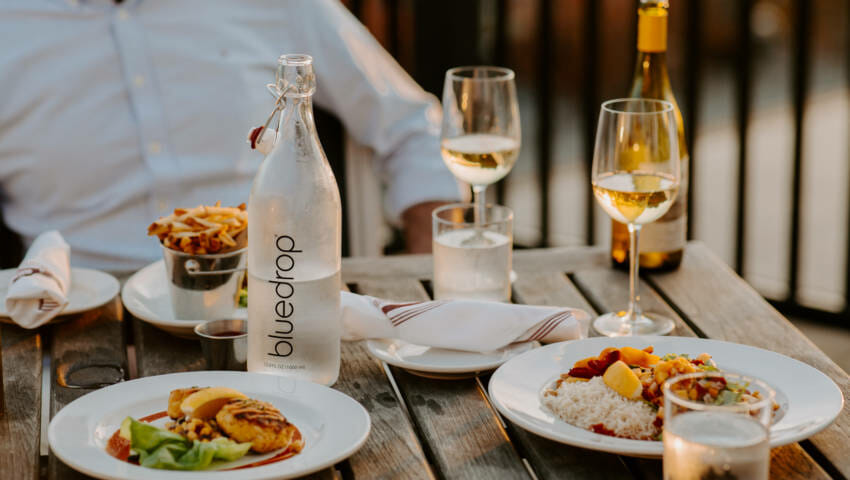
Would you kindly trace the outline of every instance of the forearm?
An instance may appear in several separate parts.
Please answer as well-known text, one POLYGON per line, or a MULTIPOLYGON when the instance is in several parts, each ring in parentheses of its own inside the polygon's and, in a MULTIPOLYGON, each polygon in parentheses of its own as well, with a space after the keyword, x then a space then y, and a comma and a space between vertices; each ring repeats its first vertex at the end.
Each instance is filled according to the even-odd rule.
POLYGON ((430 253, 432 249, 432 213, 435 208, 450 203, 445 201, 430 201, 428 202, 419 203, 408 208, 401 214, 406 248, 407 253, 430 253))

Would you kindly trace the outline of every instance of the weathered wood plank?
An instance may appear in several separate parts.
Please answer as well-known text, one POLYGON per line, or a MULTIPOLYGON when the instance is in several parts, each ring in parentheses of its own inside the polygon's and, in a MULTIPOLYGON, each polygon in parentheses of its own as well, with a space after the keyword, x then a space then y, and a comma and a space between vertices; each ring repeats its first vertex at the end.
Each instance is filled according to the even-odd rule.
POLYGON ((565 306, 583 309, 589 313, 593 313, 592 307, 572 282, 565 276, 564 272, 556 270, 546 271, 530 272, 518 275, 512 286, 515 294, 514 301, 518 303, 533 305, 565 306))
POLYGON ((369 412, 372 424, 370 435, 363 447, 348 460, 355 478, 384 479, 404 478, 417 479, 429 479, 434 478, 414 430, 406 416, 379 360, 372 357, 361 342, 342 342, 342 364, 339 380, 333 387, 350 396, 362 404, 369 412))
MULTIPOLYGON (((588 297, 589 301, 597 306, 603 313, 627 309, 629 299, 628 282, 628 274, 624 272, 610 268, 586 270, 575 272, 573 277, 577 284, 588 297)), ((675 324, 675 328, 671 335, 688 336, 695 335, 687 325, 658 295, 646 282, 639 282, 640 305, 643 311, 659 313, 672 319, 675 324)))
MULTIPOLYGON (((509 441, 484 393, 473 379, 450 381, 431 380, 412 375, 401 369, 391 368, 392 374, 407 404, 412 417, 422 434, 425 446, 441 477, 449 479, 456 478, 470 479, 515 478, 527 477, 527 472, 519 456, 509 441)), ((426 292, 419 282, 409 277, 378 280, 361 280, 356 284, 360 292, 379 297, 398 300, 424 300, 428 298, 426 292)))
MULTIPOLYGON (((508 421, 510 436, 515 439, 519 449, 529 461, 538 477, 542 479, 558 479, 562 478, 581 479, 629 479, 633 476, 619 458, 610 454, 564 445, 533 434, 508 421)), ((541 305, 564 306, 580 308, 594 316, 594 311, 578 290, 561 271, 525 273, 519 275, 513 285, 515 295, 514 300, 518 303, 541 305)))
MULTIPOLYGON (((355 478, 392 479, 390 478, 430 479, 434 477, 412 425, 407 417, 385 372, 383 363, 370 355, 362 342, 343 342, 340 376, 334 388, 346 393, 360 403, 369 411, 372 425, 370 435, 363 447, 348 460, 348 466, 355 478)), ((343 284, 343 289, 347 291, 347 286, 343 284)))
MULTIPOLYGON (((514 260, 513 268, 518 273, 522 272, 555 271, 569 272, 580 269, 607 267, 610 263, 605 249, 598 247, 564 247, 560 248, 519 250, 513 252, 514 260)), ((389 277, 423 279, 430 279, 432 275, 432 257, 428 255, 400 255, 384 257, 359 257, 343 259, 342 275, 344 283, 355 283, 361 280, 385 278, 389 277)))
POLYGON ((4 324, 0 326, 0 355, 2 355, 2 375, 0 379, 3 384, 3 408, 0 412, 0 478, 16 478, 33 480, 39 478, 39 461, 41 406, 42 348, 40 333, 36 331, 26 330, 16 326, 4 324))
MULTIPOLYGON (((743 343, 779 352, 809 364, 823 372, 836 382, 845 398, 850 398, 850 377, 768 303, 749 285, 701 243, 693 242, 688 245, 680 269, 672 273, 651 275, 651 280, 689 319, 711 338, 743 343)), ((850 410, 845 408, 832 426, 811 438, 811 442, 842 475, 850 478, 850 410)))
MULTIPOLYGON (((775 480, 795 479, 828 480, 832 478, 797 444, 775 448, 771 450, 770 471, 769 478, 775 480)), ((639 459, 628 459, 634 469, 641 472, 643 478, 652 479, 662 479, 662 464, 661 460, 639 459)))
POLYGON ((180 338, 172 335, 136 318, 132 318, 132 324, 138 374, 141 377, 188 371, 198 371, 206 368, 199 341, 180 338))
MULTIPOLYGON (((51 385, 51 417, 70 402, 95 389, 76 389, 64 387, 65 383, 77 383, 106 382, 115 379, 116 370, 109 368, 90 368, 73 373, 76 368, 92 365, 111 365, 121 367, 126 371, 127 366, 126 353, 123 336, 123 308, 117 296, 113 301, 99 308, 74 316, 67 321, 53 326, 51 341, 53 364, 53 379, 51 385)), ((60 479, 90 478, 69 468, 51 453, 48 463, 48 479, 60 479)))
POLYGON ((826 480, 831 478, 824 469, 813 460, 810 455, 806 452, 797 444, 793 444, 771 449, 770 479, 822 479, 826 480))

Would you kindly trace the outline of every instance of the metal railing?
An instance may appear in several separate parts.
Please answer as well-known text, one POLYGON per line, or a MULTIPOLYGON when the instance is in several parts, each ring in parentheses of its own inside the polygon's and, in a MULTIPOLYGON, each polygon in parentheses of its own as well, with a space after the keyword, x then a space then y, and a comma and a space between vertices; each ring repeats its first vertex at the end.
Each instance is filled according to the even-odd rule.
MULTIPOLYGON (((550 245, 550 183, 553 159, 553 116, 555 89, 553 74, 554 54, 555 8, 570 8, 582 11, 583 56, 577 66, 581 68, 581 129, 584 146, 585 169, 589 175, 599 103, 600 58, 599 38, 606 33, 599 0, 534 0, 537 8, 536 52, 537 78, 534 85, 537 129, 535 133, 537 180, 539 184, 540 206, 539 210, 540 240, 537 246, 550 245)), ((793 53, 790 71, 793 120, 793 151, 788 268, 788 295, 769 300, 786 314, 797 315, 850 327, 850 234, 846 247, 848 263, 845 269, 844 309, 838 313, 802 306, 798 300, 801 258, 801 203, 804 135, 803 122, 811 75, 812 25, 812 3, 808 0, 791 0, 791 48, 793 53)), ((372 29, 366 10, 383 12, 383 44, 396 56, 400 47, 400 34, 409 28, 430 30, 433 36, 453 35, 452 28, 426 23, 436 18, 463 15, 479 15, 484 11, 493 12, 491 22, 495 37, 488 55, 480 55, 480 44, 467 45, 458 38, 458 47, 472 51, 467 62, 490 63, 511 66, 506 54, 508 42, 507 30, 509 1, 505 0, 467 0, 463 2, 439 0, 349 0, 345 4, 372 29), (421 13, 430 9, 431 15, 421 13)), ((748 200, 748 136, 752 113, 754 45, 752 27, 754 0, 738 0, 734 3, 736 50, 733 58, 735 82, 735 128, 738 148, 737 169, 737 200, 734 228, 734 267, 740 274, 745 264, 748 229, 752 224, 745 207, 748 200)), ((700 128, 698 110, 703 77, 704 32, 701 17, 713 0, 678 0, 673 7, 686 9, 684 40, 684 81, 677 93, 683 109, 687 141, 693 147, 700 128)), ((433 72, 424 72, 422 68, 450 67, 453 59, 446 57, 444 66, 415 59, 412 65, 401 62, 424 87, 439 95, 439 85, 426 83, 425 76, 433 77, 433 72)), ((586 201, 586 243, 595 244, 594 201, 586 201)), ((692 232, 693 180, 694 165, 702 161, 691 148, 688 232, 692 232)), ((636 0, 624 0, 622 8, 634 12, 639 4, 636 0)), ((416 45, 415 52, 429 56, 427 46, 416 45)), ((496 188, 498 198, 504 198, 505 186, 501 182, 496 188)), ((636 17, 630 32, 618 34, 635 37, 636 17)), ((850 67, 847 68, 847 86, 850 86, 850 67)), ((850 13, 844 25, 850 31, 850 13)), ((849 217, 843 224, 845 229, 850 223, 849 217)), ((430 56, 447 54, 436 51, 430 56)))

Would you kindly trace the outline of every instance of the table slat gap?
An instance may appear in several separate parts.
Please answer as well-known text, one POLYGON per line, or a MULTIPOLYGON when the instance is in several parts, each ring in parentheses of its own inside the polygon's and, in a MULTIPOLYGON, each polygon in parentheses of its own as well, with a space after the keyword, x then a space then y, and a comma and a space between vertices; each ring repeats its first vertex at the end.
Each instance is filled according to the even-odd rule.
MULTIPOLYGON (((569 472, 570 478, 581 479, 594 479, 599 478, 628 480, 635 478, 623 461, 616 456, 606 453, 568 446, 533 434, 505 419, 501 419, 506 425, 506 430, 512 439, 519 453, 526 459, 539 479, 556 479, 564 477, 565 472, 569 472)), ((520 272, 513 286, 519 301, 526 304, 573 307, 582 309, 593 315, 594 309, 576 286, 563 271, 520 272)), ((489 376, 479 380, 482 384, 489 380, 489 376)))
MULTIPOLYGON (((345 462, 346 468, 341 470, 343 478, 414 478, 435 479, 433 465, 416 432, 416 428, 407 406, 386 364, 372 357, 368 352, 363 342, 342 342, 342 359, 340 376, 334 388, 347 394, 362 404, 369 411, 372 422, 371 433, 363 447, 345 462)), ((359 287, 356 283, 343 284, 343 290, 356 292, 359 287)))
POLYGON ((847 476, 838 470, 836 466, 832 464, 816 446, 814 446, 810 439, 799 442, 800 445, 811 458, 832 478, 839 480, 847 480, 847 476))
MULTIPOLYGON (((475 381, 471 379, 450 381, 428 379, 416 376, 396 367, 389 368, 409 410, 414 424, 420 435, 420 442, 432 461, 438 476, 449 479, 458 478, 478 478, 483 479, 528 477, 527 471, 509 438, 500 427, 475 381)), ((410 278, 395 277, 382 279, 370 278, 357 282, 362 294, 401 301, 430 299, 418 277, 410 278)))
MULTIPOLYGON (((63 375, 79 366, 100 364, 120 365, 124 370, 126 380, 127 366, 126 349, 124 344, 123 319, 124 311, 120 299, 117 297, 102 307, 87 312, 72 316, 64 322, 52 325, 51 340, 52 372, 44 372, 52 376, 50 410, 51 418, 70 402, 97 389, 79 389, 63 387, 58 382, 60 371, 63 375)), ((48 459, 47 475, 49 479, 86 479, 90 477, 71 469, 51 453, 48 459)), ((100 381, 94 376, 86 381, 100 381)))
MULTIPOLYGON (((601 313, 624 310, 627 308, 629 298, 628 283, 628 274, 611 268, 583 270, 572 273, 568 276, 575 284, 580 292, 587 298, 597 312, 601 313)), ((690 328, 647 282, 640 282, 639 286, 640 304, 643 311, 653 311, 669 317, 674 321, 675 329, 671 334, 692 337, 696 335, 690 328)))
POLYGON ((704 338, 708 338, 708 336, 676 303, 673 299, 671 299, 657 283, 652 276, 642 277, 641 278, 642 283, 647 283, 655 292, 682 320, 697 337, 704 338))

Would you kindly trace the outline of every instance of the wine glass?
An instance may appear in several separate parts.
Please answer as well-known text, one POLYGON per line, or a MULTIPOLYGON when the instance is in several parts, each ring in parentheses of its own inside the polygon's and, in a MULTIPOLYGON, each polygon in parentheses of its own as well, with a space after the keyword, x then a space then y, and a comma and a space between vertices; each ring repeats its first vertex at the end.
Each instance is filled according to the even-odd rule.
MULTIPOLYGON (((513 70, 505 68, 488 66, 455 67, 447 71, 443 93, 443 118, 441 132, 441 151, 444 162, 457 179, 469 183, 472 187, 475 206, 474 223, 481 225, 485 204, 485 191, 488 185, 495 183, 510 172, 518 156, 521 139, 519 111, 513 70)), ((483 236, 476 236, 477 240, 486 241, 483 236)))
POLYGON ((606 101, 602 105, 597 131, 591 178, 595 198, 604 211, 615 220, 627 225, 630 237, 629 305, 627 311, 603 314, 595 320, 593 326, 600 333, 608 336, 659 335, 669 333, 674 325, 671 319, 656 314, 640 312, 638 292, 638 243, 641 226, 656 220, 667 212, 675 199, 680 183, 680 167, 677 130, 673 105, 665 101, 648 99, 631 98, 606 101))

